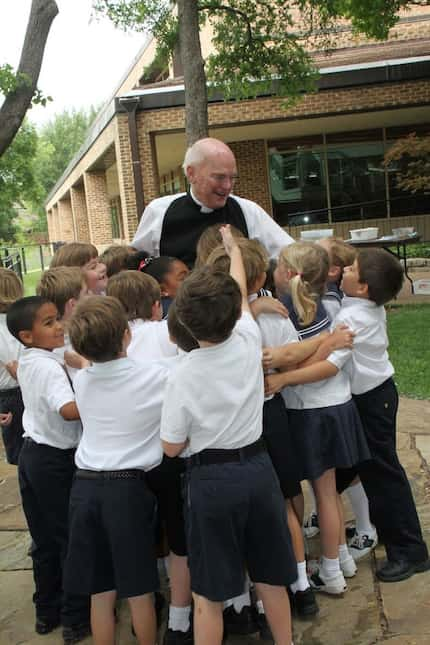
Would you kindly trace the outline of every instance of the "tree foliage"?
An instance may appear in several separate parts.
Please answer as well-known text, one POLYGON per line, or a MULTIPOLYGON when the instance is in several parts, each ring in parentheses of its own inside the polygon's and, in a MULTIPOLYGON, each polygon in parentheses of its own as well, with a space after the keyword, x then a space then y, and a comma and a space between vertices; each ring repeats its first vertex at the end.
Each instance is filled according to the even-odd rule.
POLYGON ((385 155, 383 163, 387 166, 397 166, 398 170, 396 177, 397 186, 403 190, 414 193, 418 191, 430 191, 430 135, 426 135, 419 137, 415 132, 405 137, 397 140, 390 148, 385 155))

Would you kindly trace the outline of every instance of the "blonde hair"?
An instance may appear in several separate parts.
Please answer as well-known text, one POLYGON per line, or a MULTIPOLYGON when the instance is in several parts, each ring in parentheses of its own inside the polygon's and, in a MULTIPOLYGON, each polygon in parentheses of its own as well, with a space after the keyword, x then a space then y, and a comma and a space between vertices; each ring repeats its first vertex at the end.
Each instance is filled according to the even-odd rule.
POLYGON ((13 270, 0 267, 0 313, 6 313, 11 305, 17 300, 23 297, 24 293, 23 290, 23 286, 21 281, 13 270))
POLYGON ((60 315, 63 316, 65 312, 65 305, 71 298, 78 299, 85 283, 85 278, 80 268, 76 266, 59 266, 47 270, 43 273, 39 282, 36 288, 36 294, 54 303, 56 306, 60 315))
POLYGON ((74 242, 73 242, 62 245, 55 253, 50 264, 50 268, 54 268, 60 266, 73 266, 82 267, 91 260, 98 257, 98 251, 96 247, 90 243, 74 242))
POLYGON ((112 245, 105 249, 98 259, 100 262, 106 264, 107 276, 110 277, 115 274, 127 269, 127 260, 129 256, 135 253, 134 249, 128 246, 122 245, 112 245))
POLYGON ((322 238, 321 242, 326 243, 327 246, 323 246, 328 252, 330 264, 339 267, 343 270, 347 266, 352 265, 357 256, 357 250, 352 246, 339 238, 333 237, 322 238))
POLYGON ((298 314, 300 322, 304 325, 308 325, 314 320, 317 309, 317 301, 324 293, 329 267, 329 259, 327 251, 322 247, 312 243, 302 242, 296 242, 282 249, 278 260, 284 263, 286 267, 296 274, 289 281, 289 286, 294 307, 298 314))
MULTIPOLYGON (((268 255, 263 245, 256 240, 251 240, 243 238, 237 240, 241 253, 246 277, 248 293, 252 293, 259 278, 268 270, 269 264, 269 260, 268 255)), ((230 259, 223 246, 220 245, 213 250, 209 256, 206 264, 224 272, 228 273, 230 266, 230 259)))
POLYGON ((121 303, 126 313, 128 320, 133 320, 137 319, 150 320, 152 317, 152 307, 156 302, 161 300, 161 295, 160 286, 156 280, 150 276, 139 271, 129 270, 122 271, 109 278, 106 293, 109 296, 117 298, 121 303))
MULTIPOLYGON (((195 268, 199 268, 205 265, 210 254, 215 248, 222 244, 222 237, 220 231, 220 224, 215 224, 204 230, 197 243, 196 250, 196 255, 195 268)), ((239 229, 232 225, 230 225, 230 229, 233 236, 238 239, 245 237, 239 229)))

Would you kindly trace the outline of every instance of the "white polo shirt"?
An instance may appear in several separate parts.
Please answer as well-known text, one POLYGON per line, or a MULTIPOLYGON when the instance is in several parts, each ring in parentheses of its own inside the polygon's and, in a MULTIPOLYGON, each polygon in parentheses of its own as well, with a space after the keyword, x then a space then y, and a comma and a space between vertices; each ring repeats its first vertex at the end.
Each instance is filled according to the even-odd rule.
POLYGON ((348 349, 336 350, 327 359, 340 368, 344 367, 350 378, 352 393, 358 395, 372 390, 380 385, 394 374, 394 369, 389 359, 387 350, 388 346, 388 338, 386 328, 386 314, 384 306, 378 306, 373 302, 367 299, 344 296, 341 309, 333 324, 345 323, 355 334, 352 350, 348 349))
POLYGON ((162 449, 160 439, 160 423, 161 411, 169 368, 155 362, 146 362, 144 367, 129 358, 124 357, 102 363, 95 363, 83 369, 76 375, 74 383, 76 398, 83 426, 83 435, 74 459, 78 468, 98 471, 132 469, 141 469, 147 471, 160 464, 162 459, 162 449))
POLYGON ((18 386, 17 381, 10 375, 5 366, 8 363, 15 360, 18 360, 23 350, 23 346, 8 330, 6 322, 6 313, 0 313, 0 390, 5 390, 15 388, 18 386))
POLYGON ((264 395, 263 373, 261 363, 261 335, 258 327, 249 312, 244 312, 229 338, 224 342, 208 347, 195 349, 181 359, 169 378, 162 414, 161 427, 161 438, 167 442, 180 443, 189 438, 189 455, 208 448, 229 449, 237 449, 253 443, 262 435, 262 411, 264 395))
MULTIPOLYGON (((262 347, 276 347, 286 345, 292 342, 299 342, 299 336, 294 326, 289 318, 286 318, 276 313, 262 313, 255 319, 258 325, 260 330, 262 341, 262 347)), ((258 294, 251 294, 248 298, 248 302, 253 302, 258 298, 258 294)), ((274 395, 265 396, 265 401, 272 399, 274 395)), ((273 373, 277 370, 269 370, 269 373, 273 373)), ((270 292, 266 292, 270 295, 270 292)))
POLYGON ((129 323, 131 334, 131 342, 127 350, 127 355, 138 363, 145 363, 149 360, 159 359, 157 358, 175 356, 177 353, 177 346, 170 341, 167 325, 167 320, 155 321, 145 321, 140 318, 129 323))
POLYGON ((25 348, 19 361, 17 376, 21 388, 24 406, 23 423, 24 437, 29 437, 37 442, 61 449, 68 449, 76 447, 81 436, 81 421, 67 421, 62 418, 59 412, 64 405, 75 400, 75 396, 60 356, 52 351, 35 348, 25 348))

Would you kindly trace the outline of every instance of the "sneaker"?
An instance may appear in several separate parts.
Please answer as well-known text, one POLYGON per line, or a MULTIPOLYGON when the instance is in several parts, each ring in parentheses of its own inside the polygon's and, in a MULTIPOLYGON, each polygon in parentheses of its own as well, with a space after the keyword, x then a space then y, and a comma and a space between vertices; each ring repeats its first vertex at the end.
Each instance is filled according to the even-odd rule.
POLYGON ((91 635, 91 629, 90 624, 86 623, 71 627, 63 627, 63 639, 64 645, 73 645, 80 642, 85 639, 91 635))
POLYGON ((185 632, 178 630, 166 629, 163 641, 163 645, 193 645, 194 643, 193 632, 191 624, 189 629, 185 632))
POLYGON ((331 576, 325 576, 320 568, 319 570, 310 577, 310 585, 317 591, 323 592, 332 595, 342 595, 347 589, 347 587, 343 573, 339 572, 331 576))
POLYGON ((246 635, 258 632, 259 628, 255 617, 255 613, 250 606, 244 606, 239 614, 236 612, 233 606, 228 606, 223 612, 224 623, 227 634, 246 635))
POLYGON ((356 533, 354 537, 350 540, 348 544, 348 548, 352 557, 356 561, 358 561, 366 556, 377 546, 378 542, 376 531, 373 535, 366 534, 360 533, 356 533))
POLYGON ((60 616, 56 617, 48 618, 40 617, 36 617, 35 629, 36 633, 41 634, 39 635, 44 635, 48 634, 58 627, 61 623, 60 616))
POLYGON ((290 597, 291 611, 301 618, 307 618, 315 615, 320 611, 312 588, 309 587, 303 591, 291 592, 290 597))
POLYGON ((315 536, 319 533, 319 526, 317 513, 314 511, 309 514, 304 523, 303 527, 303 531, 305 538, 309 539, 315 536))
POLYGON ((357 567, 352 555, 350 555, 343 560, 339 561, 342 572, 345 578, 351 578, 355 576, 357 572, 357 567))

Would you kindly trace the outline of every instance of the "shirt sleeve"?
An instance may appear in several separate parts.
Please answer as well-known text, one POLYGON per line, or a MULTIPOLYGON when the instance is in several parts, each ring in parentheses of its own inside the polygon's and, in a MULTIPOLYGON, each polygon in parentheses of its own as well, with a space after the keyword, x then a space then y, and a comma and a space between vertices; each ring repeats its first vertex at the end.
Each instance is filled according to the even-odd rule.
POLYGON ((266 249, 271 258, 277 258, 282 248, 294 242, 294 239, 284 231, 264 209, 254 202, 245 199, 233 197, 239 201, 246 219, 250 239, 257 239, 266 249))
POLYGON ((168 328, 167 324, 167 320, 161 320, 157 328, 158 332, 158 336, 159 342, 163 357, 169 357, 176 356, 178 352, 178 347, 170 340, 168 328))
POLYGON ((252 338, 258 345, 261 350, 262 343, 262 339, 260 329, 257 324, 250 312, 246 311, 243 311, 241 317, 237 322, 235 326, 234 331, 240 334, 245 335, 252 338))
POLYGON ((132 246, 139 250, 143 250, 154 256, 159 256, 159 252, 161 231, 165 209, 159 207, 156 200, 146 207, 143 213, 134 237, 131 243, 132 246))
POLYGON ((46 371, 47 380, 46 381, 46 398, 49 408, 59 413, 61 408, 66 404, 75 401, 75 396, 70 382, 64 368, 58 363, 53 362, 46 371))
POLYGON ((175 370, 169 377, 167 385, 162 409, 160 431, 161 439, 169 443, 177 444, 185 442, 189 434, 189 415, 184 404, 183 387, 179 371, 175 370))

